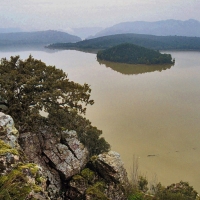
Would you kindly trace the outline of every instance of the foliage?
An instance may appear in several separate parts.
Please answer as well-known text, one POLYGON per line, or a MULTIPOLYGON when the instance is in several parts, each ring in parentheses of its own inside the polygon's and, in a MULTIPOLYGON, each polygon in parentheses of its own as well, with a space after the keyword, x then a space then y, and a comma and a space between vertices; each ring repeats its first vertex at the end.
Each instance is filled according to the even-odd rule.
MULTIPOLYGON (((133 186, 131 187, 133 188, 129 188, 129 192, 127 196, 128 196, 128 200, 198 200, 200 199, 197 192, 194 190, 192 186, 191 186, 186 182, 179 181, 181 182, 175 184, 171 184, 171 185, 166 187, 162 186, 159 182, 156 186, 153 186, 154 194, 152 195, 151 193, 151 195, 145 192, 148 192, 140 189, 142 188, 138 187, 138 189, 133 186)), ((145 183, 147 182, 145 181, 144 181, 145 183)))
POLYGON ((148 190, 147 184, 148 186, 148 182, 146 178, 147 177, 139 176, 138 177, 134 177, 136 178, 130 183, 129 184, 127 188, 126 187, 126 191, 128 198, 128 200, 145 200, 143 199, 147 200, 152 198, 148 198, 145 194, 148 190))
POLYGON ((7 105, 7 110, 5 112, 13 117, 17 127, 20 132, 33 131, 39 131, 44 128, 56 131, 57 132, 65 129, 77 131, 80 139, 89 149, 91 155, 97 154, 101 152, 109 150, 110 146, 104 139, 99 137, 102 133, 101 131, 91 125, 89 121, 84 118, 81 114, 85 114, 87 105, 91 105, 95 102, 90 99, 91 90, 88 84, 81 85, 69 80, 64 72, 54 66, 47 66, 45 63, 30 56, 26 60, 22 60, 18 55, 7 60, 6 58, 1 59, 0 68, 0 90, 1 104, 7 105), (44 117, 44 111, 47 117, 44 117))
POLYGON ((90 183, 94 180, 95 176, 95 173, 91 170, 88 168, 86 168, 81 171, 81 175, 90 183))
POLYGON ((144 199, 143 196, 145 196, 141 193, 137 192, 138 193, 132 194, 128 197, 128 200, 143 200, 144 199))
POLYGON ((133 44, 127 43, 123 44, 121 44, 107 49, 103 51, 99 51, 97 54, 97 58, 103 60, 109 61, 122 63, 137 64, 164 64, 168 63, 172 64, 173 63, 172 58, 170 54, 162 54, 157 51, 156 51, 139 46, 133 44))
POLYGON ((148 183, 147 179, 145 178, 147 177, 139 176, 138 185, 139 190, 144 191, 142 192, 147 192, 148 190, 148 186, 147 188, 148 183))
POLYGON ((137 34, 130 33, 128 34, 119 34, 107 36, 105 36, 97 38, 85 40, 79 42, 73 43, 56 43, 48 46, 49 48, 64 49, 74 49, 74 48, 82 50, 89 50, 91 49, 96 50, 105 49, 124 43, 129 43, 137 45, 156 50, 200 50, 200 37, 195 37, 173 36, 157 36, 153 35, 137 34))
POLYGON ((90 197, 90 199, 97 200, 108 200, 108 199, 104 193, 105 185, 105 183, 103 182, 97 182, 93 185, 88 187, 86 191, 86 195, 89 195, 90 197))
POLYGON ((139 166, 138 162, 138 158, 134 156, 133 159, 132 173, 131 176, 132 176, 131 181, 126 188, 126 195, 128 198, 128 200, 200 200, 200 198, 198 194, 194 189, 193 187, 189 185, 189 183, 181 181, 179 183, 168 185, 170 186, 164 187, 161 183, 155 184, 151 184, 150 189, 146 186, 148 186, 148 181, 146 177, 139 175, 139 169, 138 171, 139 166))
POLYGON ((14 200, 24 200, 28 196, 31 191, 38 192, 42 192, 41 183, 45 181, 45 179, 42 180, 42 178, 39 174, 38 172, 38 168, 35 164, 31 164, 29 163, 27 164, 22 164, 18 166, 15 167, 12 171, 7 174, 0 177, 0 199, 5 200, 11 199, 14 200), (30 180, 31 178, 35 180, 37 181, 32 181, 30 180))
POLYGON ((74 175, 72 178, 71 183, 73 186, 74 188, 74 184, 77 188, 81 188, 82 190, 82 194, 81 199, 87 199, 86 197, 87 195, 88 199, 97 200, 108 200, 108 199, 105 193, 106 185, 106 184, 102 178, 98 177, 97 173, 88 168, 84 168, 80 173, 81 174, 74 175))
POLYGON ((186 182, 180 181, 180 182, 175 184, 171 184, 171 185, 166 187, 166 188, 161 185, 160 183, 156 185, 154 189, 155 191, 155 197, 161 200, 167 200, 165 199, 172 200, 193 200, 198 199, 198 193, 194 190, 195 189, 186 182))
POLYGON ((18 155, 19 154, 17 150, 13 148, 9 145, 7 144, 2 140, 0 140, 0 156, 6 154, 6 153, 10 153, 16 155, 18 155))

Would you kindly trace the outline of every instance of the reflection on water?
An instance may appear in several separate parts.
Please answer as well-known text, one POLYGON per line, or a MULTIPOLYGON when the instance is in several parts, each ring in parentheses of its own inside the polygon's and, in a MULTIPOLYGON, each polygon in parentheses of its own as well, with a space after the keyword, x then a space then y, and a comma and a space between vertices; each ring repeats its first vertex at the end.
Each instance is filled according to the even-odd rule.
POLYGON ((170 69, 173 65, 169 64, 158 65, 154 65, 136 64, 132 64, 118 63, 97 59, 100 65, 103 64, 107 67, 108 67, 122 74, 129 75, 134 75, 132 74, 138 75, 136 74, 141 74, 149 72, 160 71, 160 72, 164 70, 170 69))

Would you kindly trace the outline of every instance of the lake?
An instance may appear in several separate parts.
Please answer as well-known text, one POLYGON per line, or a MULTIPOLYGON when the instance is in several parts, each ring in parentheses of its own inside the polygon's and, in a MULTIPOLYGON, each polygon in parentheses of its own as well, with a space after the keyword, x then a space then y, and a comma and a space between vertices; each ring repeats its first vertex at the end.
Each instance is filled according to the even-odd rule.
POLYGON ((35 58, 40 59, 48 65, 53 65, 64 70, 68 75, 69 79, 81 83, 88 83, 92 89, 92 98, 96 103, 92 106, 88 106, 86 117, 89 118, 93 125, 104 131, 103 135, 107 141, 111 144, 113 150, 119 152, 127 170, 130 176, 132 169, 133 157, 138 158, 139 172, 148 178, 150 182, 156 179, 166 186, 172 183, 179 182, 180 180, 189 182, 200 193, 200 178, 199 174, 200 164, 200 147, 199 143, 200 139, 200 52, 188 52, 168 51, 176 61, 174 66, 138 66, 134 66, 104 62, 98 62, 95 54, 69 50, 58 51, 48 50, 36 50, 38 49, 29 50, 11 49, 9 50, 0 51, 0 58, 5 57, 9 58, 12 55, 20 55, 21 58, 26 59, 30 54, 35 58))

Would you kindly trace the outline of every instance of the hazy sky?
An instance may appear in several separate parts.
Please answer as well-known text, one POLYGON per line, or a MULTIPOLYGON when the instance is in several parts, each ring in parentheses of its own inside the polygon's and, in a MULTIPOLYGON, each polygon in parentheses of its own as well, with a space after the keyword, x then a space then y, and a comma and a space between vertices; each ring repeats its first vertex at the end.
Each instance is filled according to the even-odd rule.
POLYGON ((188 20, 192 18, 200 21, 200 0, 0 0, 0 28, 19 27, 27 30, 32 29, 38 30, 57 29, 61 29, 66 30, 70 28, 87 27, 91 27, 95 26, 100 27, 107 27, 120 22, 129 21, 154 21, 170 19, 188 20))

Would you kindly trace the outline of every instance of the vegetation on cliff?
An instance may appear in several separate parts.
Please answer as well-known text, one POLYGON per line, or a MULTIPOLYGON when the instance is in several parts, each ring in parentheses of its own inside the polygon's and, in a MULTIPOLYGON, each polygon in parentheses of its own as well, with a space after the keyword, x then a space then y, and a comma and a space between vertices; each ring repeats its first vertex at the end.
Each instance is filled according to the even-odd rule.
POLYGON ((86 113, 86 105, 91 105, 95 102, 90 99, 91 88, 88 84, 81 85, 72 81, 69 81, 66 74, 61 70, 53 66, 47 66, 45 63, 30 56, 25 60, 21 60, 18 55, 7 60, 6 58, 1 59, 0 68, 0 90, 1 104, 7 107, 7 108, 4 112, 12 116, 16 124, 16 127, 21 133, 29 131, 35 131, 39 132, 44 130, 44 129, 55 132, 67 129, 70 130, 76 130, 81 141, 87 146, 90 151, 90 155, 101 153, 110 149, 110 145, 100 136, 102 132, 95 127, 92 126, 90 122, 81 115, 86 113))
POLYGON ((42 176, 37 165, 36 164, 28 163, 23 163, 16 165, 12 170, 12 171, 5 175, 0 176, 0 199, 5 200, 10 200, 8 199, 17 200, 23 200, 27 198, 29 196, 30 198, 28 199, 32 199, 30 193, 36 192, 34 193, 42 193, 44 192, 42 187, 45 183, 46 179, 42 176))
POLYGON ((160 52, 142 47, 132 44, 126 43, 124 44, 118 45, 99 52, 97 54, 97 58, 101 60, 103 60, 115 62, 133 64, 171 64, 175 61, 172 61, 172 58, 170 54, 161 54, 160 52))
POLYGON ((196 190, 191 186, 190 186, 188 182, 185 182, 181 181, 178 183, 174 184, 174 183, 166 187, 159 183, 152 185, 152 187, 148 189, 147 187, 148 183, 148 182, 145 177, 140 177, 142 178, 138 180, 137 185, 130 185, 130 188, 128 188, 128 200, 199 200, 200 198, 196 190), (141 187, 147 188, 147 189, 145 192, 141 187))

